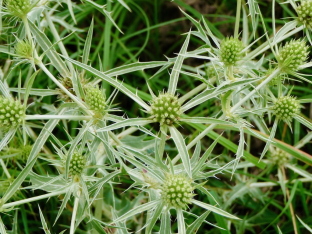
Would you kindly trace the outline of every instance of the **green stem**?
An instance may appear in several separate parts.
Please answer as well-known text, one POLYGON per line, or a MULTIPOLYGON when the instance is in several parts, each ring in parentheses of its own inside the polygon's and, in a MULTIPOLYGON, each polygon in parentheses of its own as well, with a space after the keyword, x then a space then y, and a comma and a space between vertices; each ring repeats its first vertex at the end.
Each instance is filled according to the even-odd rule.
POLYGON ((74 206, 71 220, 70 233, 70 234, 74 234, 75 228, 75 222, 78 209, 79 202, 80 192, 79 190, 77 193, 77 197, 75 197, 74 206))
POLYGON ((165 147, 165 144, 167 136, 166 134, 167 132, 167 128, 168 130, 167 125, 164 130, 166 132, 162 132, 161 130, 161 138, 159 146, 159 156, 162 161, 163 158, 164 151, 165 147))
POLYGON ((25 199, 18 201, 13 202, 4 204, 1 208, 3 209, 7 209, 16 206, 40 200, 47 198, 51 198, 51 197, 60 195, 65 193, 65 192, 63 189, 62 191, 54 192, 43 195, 38 196, 26 199, 25 199))
POLYGON ((48 120, 53 119, 70 120, 91 120, 92 118, 92 116, 84 116, 66 115, 26 115, 25 120, 48 120))
POLYGON ((241 7, 242 3, 241 0, 237 0, 237 5, 236 18, 235 25, 234 38, 238 38, 239 27, 240 19, 241 7))

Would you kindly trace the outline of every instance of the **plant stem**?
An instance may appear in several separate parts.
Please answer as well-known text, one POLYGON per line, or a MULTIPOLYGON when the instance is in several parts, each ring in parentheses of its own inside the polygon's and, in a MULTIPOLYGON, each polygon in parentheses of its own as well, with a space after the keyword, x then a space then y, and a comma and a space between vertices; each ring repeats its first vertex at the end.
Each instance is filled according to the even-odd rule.
POLYGON ((77 192, 77 197, 75 197, 74 206, 71 220, 70 233, 70 234, 74 234, 75 228, 75 223, 78 207, 79 203, 80 191, 77 192))
POLYGON ((162 160, 164 152, 166 139, 167 137, 166 132, 167 134, 167 128, 168 130, 167 125, 164 130, 165 132, 164 134, 161 130, 161 136, 160 140, 161 138, 159 145, 159 156, 161 160, 162 160))
POLYGON ((253 90, 249 93, 237 103, 231 108, 231 112, 234 113, 237 108, 238 108, 244 103, 252 96, 268 83, 276 76, 281 72, 280 68, 277 68, 275 71, 260 84, 253 90))
MULTIPOLYGON (((276 182, 275 183, 273 182, 257 182, 249 184, 249 187, 252 188, 256 187, 257 188, 265 187, 280 186, 280 184, 276 182)), ((308 178, 302 178, 295 180, 298 181, 296 180, 303 182, 303 183, 307 182, 311 182, 312 180, 312 179, 308 178)), ((289 180, 285 180, 285 184, 290 182, 289 180)), ((293 183, 296 181, 291 181, 291 183, 293 183)))
POLYGON ((92 116, 84 116, 66 115, 26 115, 25 120, 46 120, 53 119, 76 120, 91 120, 92 118, 92 116))
POLYGON ((207 88, 207 84, 203 83, 197 87, 184 95, 178 99, 179 103, 183 104, 186 100, 195 95, 206 88, 207 88))
MULTIPOLYGON (((295 216, 293 206, 291 201, 290 203, 290 210, 292 218, 293 225, 294 227, 294 233, 297 234, 298 234, 297 226, 296 222, 296 218, 295 216)), ((281 168, 285 182, 287 179, 284 166, 281 167, 281 168)), ((289 190, 286 186, 286 192, 287 198, 289 201, 290 197, 289 190)))
POLYGON ((61 191, 48 193, 48 194, 38 196, 26 199, 25 199, 18 201, 4 204, 1 208, 5 209, 9 208, 23 204, 40 200, 47 198, 54 197, 52 196, 57 196, 65 193, 65 191, 63 190, 61 191))
POLYGON ((237 0, 237 5, 236 18, 235 25, 234 38, 238 38, 239 27, 240 19, 241 7, 242 3, 241 0, 237 0))

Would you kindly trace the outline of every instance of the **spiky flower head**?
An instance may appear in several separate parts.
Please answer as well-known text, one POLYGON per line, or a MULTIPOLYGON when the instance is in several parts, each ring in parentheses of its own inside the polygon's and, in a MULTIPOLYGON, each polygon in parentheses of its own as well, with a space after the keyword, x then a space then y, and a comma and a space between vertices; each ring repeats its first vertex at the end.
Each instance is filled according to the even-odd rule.
POLYGON ((220 60, 227 66, 235 65, 237 61, 239 61, 240 60, 242 56, 241 52, 244 48, 244 46, 242 42, 239 39, 231 37, 232 38, 227 38, 221 42, 220 47, 220 60))
POLYGON ((158 95, 160 96, 154 98, 151 102, 151 108, 150 113, 154 121, 160 123, 160 125, 169 125, 169 126, 178 121, 181 114, 182 114, 181 109, 181 105, 178 100, 178 97, 168 93, 162 93, 158 95))
POLYGON ((299 23, 304 25, 309 28, 312 28, 312 1, 310 0, 303 0, 299 6, 297 6, 296 11, 298 16, 297 20, 299 23))
POLYGON ((191 180, 187 178, 183 175, 179 174, 171 175, 173 174, 167 174, 166 177, 165 182, 162 186, 161 191, 161 197, 164 203, 167 207, 182 208, 184 209, 188 204, 190 204, 192 199, 195 194, 193 193, 194 189, 194 188, 191 184, 191 180))
POLYGON ((6 0, 5 3, 7 10, 10 14, 17 17, 22 18, 26 17, 26 15, 30 12, 33 7, 31 0, 6 0))
POLYGON ((25 117, 25 109, 23 105, 18 101, 11 98, 7 98, 0 96, 0 128, 4 128, 6 129, 19 126, 23 121, 25 117))
POLYGON ((279 66, 283 71, 287 73, 297 71, 300 65, 303 65, 307 59, 308 53, 308 45, 307 47, 305 41, 299 39, 297 40, 293 40, 289 42, 288 42, 279 50, 279 54, 277 58, 279 66))
POLYGON ((28 40, 18 40, 17 44, 15 46, 15 53, 20 57, 30 59, 32 58, 33 48, 32 43, 28 40))
POLYGON ((279 97, 276 101, 273 106, 273 114, 276 115, 277 118, 282 120, 287 123, 290 123, 295 115, 300 113, 300 104, 298 100, 297 101, 295 97, 287 96, 282 96, 284 97, 279 97))
POLYGON ((88 104, 91 110, 93 110, 98 117, 103 116, 104 116, 106 107, 106 103, 105 96, 101 90, 100 91, 99 87, 94 87, 90 86, 85 88, 85 100, 87 104, 88 104))
POLYGON ((69 174, 73 176, 77 175, 77 176, 81 175, 82 172, 86 165, 86 157, 78 152, 76 150, 72 155, 69 167, 69 174))
POLYGON ((291 155, 286 152, 278 148, 276 148, 270 152, 271 154, 271 159, 274 164, 281 166, 285 164, 290 161, 291 155))

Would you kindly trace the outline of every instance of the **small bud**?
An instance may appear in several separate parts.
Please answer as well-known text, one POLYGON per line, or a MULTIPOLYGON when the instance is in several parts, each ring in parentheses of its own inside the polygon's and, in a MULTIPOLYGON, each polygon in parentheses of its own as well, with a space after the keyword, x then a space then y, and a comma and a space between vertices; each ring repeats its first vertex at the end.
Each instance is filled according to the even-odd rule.
POLYGON ((71 158, 70 164, 69 167, 69 174, 73 176, 78 175, 78 176, 81 175, 82 172, 86 165, 86 160, 85 156, 77 152, 74 152, 71 158))
POLYGON ((312 28, 312 0, 307 0, 305 1, 301 1, 301 3, 298 7, 297 5, 296 11, 298 16, 297 21, 301 24, 305 25, 308 28, 312 28))
POLYGON ((287 96, 283 96, 285 97, 279 97, 276 101, 273 107, 273 114, 276 115, 277 118, 282 120, 285 122, 291 122, 295 114, 299 114, 300 112, 300 104, 298 100, 297 101, 295 97, 287 96))
POLYGON ((293 40, 289 42, 288 42, 279 50, 279 54, 277 58, 279 66, 285 73, 293 72, 297 71, 300 65, 303 65, 307 59, 308 53, 308 47, 305 42, 299 39, 300 40, 293 40))
POLYGON ((22 18, 26 17, 27 14, 32 10, 33 6, 31 0, 6 0, 5 3, 7 10, 10 14, 17 17, 22 18))
POLYGON ((163 124, 171 125, 178 120, 178 119, 181 114, 181 106, 178 100, 177 96, 175 96, 171 94, 165 93, 161 93, 158 97, 154 98, 151 102, 151 109, 150 113, 153 119, 157 120, 154 122, 158 122, 162 125, 163 124))
POLYGON ((25 109, 23 105, 19 102, 9 98, 1 97, 0 95, 0 128, 5 128, 7 129, 12 127, 16 127, 22 124, 24 120, 25 116, 25 109))
POLYGON ((30 59, 32 58, 33 48, 32 43, 28 40, 18 40, 17 44, 15 46, 15 51, 16 55, 23 58, 30 59))
POLYGON ((195 194, 193 193, 194 189, 191 184, 191 180, 180 174, 174 174, 176 175, 168 174, 166 176, 165 182, 162 186, 161 191, 161 197, 165 205, 170 208, 170 207, 179 208, 186 208, 187 205, 190 204, 192 199, 195 194))
POLYGON ((220 52, 219 57, 220 55, 220 60, 227 66, 231 66, 236 64, 236 62, 240 60, 242 56, 241 53, 241 52, 244 48, 243 43, 239 40, 232 37, 231 38, 227 38, 221 42, 220 48, 220 52))
POLYGON ((211 78, 218 77, 218 70, 219 66, 215 66, 211 65, 207 68, 207 74, 208 78, 211 78))

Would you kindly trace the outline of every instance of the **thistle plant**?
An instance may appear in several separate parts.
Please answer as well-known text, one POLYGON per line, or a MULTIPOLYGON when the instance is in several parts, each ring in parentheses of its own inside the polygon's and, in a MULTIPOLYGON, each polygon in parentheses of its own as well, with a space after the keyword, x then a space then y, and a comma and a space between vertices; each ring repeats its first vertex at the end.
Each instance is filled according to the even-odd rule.
POLYGON ((168 234, 173 233, 258 233, 300 233, 301 224, 312 225, 308 218, 311 214, 310 194, 312 157, 310 143, 312 139, 310 58, 312 1, 307 0, 279 2, 250 1, 228 1, 214 12, 203 3, 203 15, 196 11, 197 3, 151 1, 106 1, 102 3, 86 0, 82 2, 53 2, 22 0, 7 0, 3 2, 0 28, 2 33, 0 83, 0 233, 35 232, 42 227, 45 233, 131 233, 136 232, 168 234), (184 17, 176 19, 174 14, 165 14, 177 9, 178 4, 184 17), (167 21, 157 16, 160 8, 167 21), (228 16, 226 21, 218 20, 219 16, 228 16), (153 6, 153 11, 143 10, 153 6), (296 216, 303 219, 298 224, 296 216), (236 8, 235 17, 230 16, 236 8), (191 29, 184 28, 191 23, 191 29))

